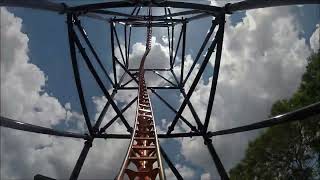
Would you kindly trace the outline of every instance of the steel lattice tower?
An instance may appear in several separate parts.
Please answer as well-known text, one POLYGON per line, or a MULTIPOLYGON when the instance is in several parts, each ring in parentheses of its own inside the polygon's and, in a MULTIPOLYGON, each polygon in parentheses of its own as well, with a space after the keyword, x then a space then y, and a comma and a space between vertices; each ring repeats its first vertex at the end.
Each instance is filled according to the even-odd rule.
MULTIPOLYGON (((117 179, 165 179, 162 163, 162 158, 165 160, 177 179, 183 179, 159 143, 158 138, 169 138, 201 136, 208 149, 221 179, 228 180, 228 175, 212 143, 211 137, 248 131, 304 119, 320 113, 320 102, 302 108, 291 112, 264 120, 257 123, 212 132, 208 130, 214 98, 218 80, 223 42, 225 16, 241 10, 296 4, 318 4, 319 0, 263 0, 259 1, 249 0, 231 4, 227 4, 223 7, 219 7, 195 3, 161 0, 139 0, 117 1, 82 5, 70 7, 64 3, 60 4, 44 0, 0 0, 0 6, 13 6, 38 9, 57 12, 66 15, 70 53, 74 77, 82 110, 89 134, 83 134, 60 131, 14 120, 1 116, 0 126, 19 130, 50 135, 84 139, 84 146, 73 170, 70 176, 70 180, 78 179, 80 171, 95 138, 131 139, 126 156, 118 173, 113 176, 117 179), (91 43, 80 21, 82 16, 99 20, 109 23, 112 55, 113 77, 110 77, 106 69, 103 65, 98 54, 91 43), (108 100, 95 123, 91 123, 83 91, 78 62, 77 51, 78 51, 103 94, 108 100), (184 70, 187 24, 191 22, 206 17, 212 17, 211 25, 191 67, 185 75, 184 70), (144 68, 144 63, 151 48, 152 29, 160 27, 167 28, 169 45, 170 63, 170 68, 144 68), (214 56, 214 67, 211 87, 205 119, 201 120, 190 99, 210 60, 214 56), (146 49, 141 61, 139 69, 129 69, 129 60, 131 37, 131 30, 136 27, 143 27, 147 29, 146 40, 146 49), (175 115, 165 134, 156 133, 155 122, 148 90, 169 108, 175 115), (163 89, 179 91, 185 99, 177 110, 157 93, 156 89, 163 89), (122 109, 117 106, 114 100, 116 93, 122 90, 137 90, 137 96, 122 109), (159 86, 151 87, 146 85, 144 75, 147 71, 152 72, 172 85, 170 86, 159 86), (128 131, 128 134, 107 134, 106 130, 119 118, 128 131), (122 114, 137 101, 137 106, 134 127, 130 125, 122 114), (125 39, 124 53, 122 50, 115 24, 123 24, 125 29, 124 35, 125 39), (173 70, 180 44, 181 54, 181 63, 180 76, 179 79, 173 70), (179 120, 190 128, 190 132, 174 133, 174 128, 179 120), (101 126, 102 121, 110 106, 116 113, 115 117, 109 120, 107 124, 101 126), (189 108, 196 123, 195 125, 190 122, 181 114, 187 106, 189 108), (181 29, 176 47, 174 47, 174 27, 181 24, 181 29), (196 75, 190 87, 186 93, 184 87, 192 72, 196 75), (129 14, 111 10, 115 8, 132 8, 132 12, 129 14), (103 82, 105 78, 114 88, 110 95, 103 82), (158 72, 165 71, 170 73, 175 81, 174 83, 158 72), (156 16, 152 14, 152 9, 159 8, 163 10, 163 14, 156 16), (116 65, 120 66, 124 72, 118 81, 116 65), (93 61, 98 64, 104 74, 104 78, 99 75, 93 61), (145 15, 139 14, 141 7, 147 7, 149 13, 145 15), (116 45, 120 49, 121 57, 120 61, 115 55, 116 45), (199 60, 207 45, 209 48, 201 63, 199 60), (83 43, 89 47, 89 51, 93 54, 93 59, 88 55, 83 43), (130 77, 129 81, 123 83, 125 74, 130 77), (183 9, 181 11, 171 13, 172 8, 183 9), (135 82, 137 86, 131 87, 127 86, 130 82, 135 82), (197 63, 201 64, 199 69, 196 73, 195 67, 197 63), (130 168, 129 163, 135 164, 135 169, 130 168)), ((35 175, 36 180, 53 179, 40 175, 35 175)))

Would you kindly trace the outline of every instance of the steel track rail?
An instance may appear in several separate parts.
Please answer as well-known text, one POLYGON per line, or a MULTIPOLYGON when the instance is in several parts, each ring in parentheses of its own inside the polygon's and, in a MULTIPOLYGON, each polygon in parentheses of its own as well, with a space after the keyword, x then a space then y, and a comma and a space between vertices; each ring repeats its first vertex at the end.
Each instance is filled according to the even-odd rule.
MULTIPOLYGON (((141 60, 139 71, 139 82, 138 99, 138 103, 136 111, 136 116, 134 128, 128 150, 119 173, 116 180, 121 180, 127 177, 131 180, 137 179, 150 180, 155 180, 158 176, 160 180, 165 179, 162 163, 157 134, 151 103, 144 77, 144 65, 146 58, 149 53, 151 48, 152 26, 151 21, 149 21, 149 26, 147 26, 146 50, 141 60), (130 166, 130 164, 134 164, 136 166, 130 166)), ((149 15, 151 18, 151 7, 149 7, 149 15)))

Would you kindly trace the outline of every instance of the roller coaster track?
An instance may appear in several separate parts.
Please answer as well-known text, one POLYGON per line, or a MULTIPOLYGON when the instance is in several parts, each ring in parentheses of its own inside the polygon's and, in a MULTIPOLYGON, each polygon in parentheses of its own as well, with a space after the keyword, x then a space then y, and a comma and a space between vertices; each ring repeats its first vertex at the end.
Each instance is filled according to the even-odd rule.
MULTIPOLYGON (((125 178, 126 174, 130 180, 140 179, 138 180, 154 180, 158 176, 161 180, 165 179, 163 171, 159 146, 154 119, 150 98, 147 89, 144 76, 145 71, 144 66, 145 60, 151 49, 151 42, 152 32, 151 21, 147 27, 146 50, 141 60, 138 77, 139 77, 138 103, 136 111, 136 116, 133 133, 127 153, 122 165, 120 172, 116 180, 121 180, 125 178), (131 163, 136 167, 137 168, 132 168, 131 163), (154 169, 154 165, 156 166, 154 169)), ((149 17, 151 17, 151 7, 149 7, 149 17)))
MULTIPOLYGON (((131 139, 127 152, 120 169, 115 179, 120 180, 126 179, 133 180, 151 180, 156 179, 165 180, 165 175, 161 160, 161 156, 178 180, 183 180, 183 178, 164 150, 159 145, 158 138, 165 138, 202 137, 204 144, 208 149, 211 158, 219 175, 222 180, 229 180, 228 174, 212 142, 212 137, 245 132, 291 122, 314 119, 312 117, 320 114, 320 101, 290 112, 258 121, 245 125, 213 131, 208 129, 210 123, 218 80, 222 52, 225 20, 225 15, 247 10, 279 6, 311 4, 319 5, 319 0, 245 0, 238 2, 231 2, 222 7, 193 2, 169 0, 122 0, 73 5, 65 3, 54 2, 49 0, 0 0, 0 6, 28 8, 52 12, 66 16, 70 55, 73 73, 81 108, 88 133, 72 132, 31 124, 0 115, 0 127, 9 128, 29 132, 54 136, 80 139, 84 140, 84 145, 71 173, 69 180, 77 180, 89 152, 95 139, 131 139), (80 22, 85 19, 90 19, 109 24, 110 28, 111 56, 110 62, 104 64, 89 39, 84 27, 80 22), (184 76, 184 67, 187 33, 187 26, 190 22, 206 18, 211 21, 211 26, 206 36, 188 73, 184 76), (167 28, 167 35, 169 51, 170 68, 144 68, 146 58, 151 49, 152 28, 160 28, 167 28), (86 102, 85 93, 82 87, 85 82, 81 75, 79 66, 82 59, 87 67, 107 101, 97 120, 91 119, 86 102), (209 62, 214 62, 211 87, 207 105, 205 118, 201 120, 190 100, 209 62), (147 27, 146 48, 139 69, 129 69, 131 33, 136 28, 147 27), (166 133, 157 134, 151 103, 147 89, 148 89, 175 114, 166 133), (180 106, 176 108, 155 92, 157 89, 179 91, 184 98, 180 106), (138 96, 120 110, 114 98, 119 90, 138 90, 138 96), (161 85, 151 87, 146 85, 144 75, 146 71, 153 72, 172 85, 166 86, 161 85), (130 126, 123 114, 134 103, 138 98, 134 127, 130 126), (117 119, 121 121, 129 133, 113 134, 106 131, 117 119), (124 54, 122 50, 115 24, 120 24, 124 29, 124 54), (180 120, 190 128, 190 132, 172 132, 180 120), (110 107, 118 114, 108 121, 103 127, 101 126, 109 107, 110 107), (188 107, 195 121, 196 125, 188 121, 183 115, 184 110, 188 107), (176 82, 174 83, 162 76, 158 71, 167 71, 176 82), (180 79, 178 80, 172 68, 179 63, 180 79), (98 73, 97 69, 101 69, 109 83, 108 87, 98 73), (174 27, 181 29, 179 39, 175 42, 174 27), (122 62, 114 55, 117 44, 121 54, 122 62), (119 80, 116 65, 120 65, 124 72, 119 80), (187 93, 184 89, 186 82, 193 81, 187 93), (181 51, 181 62, 175 61, 177 53, 181 51), (124 75, 132 76, 127 82, 123 82, 124 75), (149 14, 139 11, 145 7, 149 9, 149 14), (129 82, 134 82, 139 84, 128 87, 129 82), (192 81, 189 77, 192 72, 195 76, 192 81), (151 7, 158 11, 152 15, 151 7), (105 67, 106 64, 112 65, 113 69, 105 67), (206 50, 203 60, 200 59, 206 50), (126 11, 132 9, 131 14, 126 11), (109 93, 109 86, 113 91, 109 93), (199 65, 198 71, 194 68, 199 65), (138 78, 135 76, 138 71, 138 78)), ((34 180, 53 180, 55 179, 38 174, 34 176, 34 180)))

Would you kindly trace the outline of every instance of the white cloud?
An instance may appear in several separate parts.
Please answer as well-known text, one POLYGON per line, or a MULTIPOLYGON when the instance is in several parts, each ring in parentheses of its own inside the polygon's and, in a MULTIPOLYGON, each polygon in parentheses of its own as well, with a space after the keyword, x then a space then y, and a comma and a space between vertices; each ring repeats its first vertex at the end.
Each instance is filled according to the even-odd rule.
POLYGON ((45 84, 46 79, 43 72, 36 66, 29 62, 27 45, 28 41, 28 38, 25 34, 21 33, 22 20, 15 17, 5 9, 1 7, 1 85, 1 115, 11 118, 24 120, 24 121, 41 125, 51 125, 58 124, 60 120, 64 117, 65 112, 63 108, 56 99, 50 96, 42 90, 45 84))
MULTIPOLYGON (((300 81, 301 76, 305 69, 306 59, 310 53, 310 49, 307 45, 305 40, 298 35, 302 31, 294 15, 287 6, 279 8, 270 8, 251 11, 247 11, 243 20, 233 27, 228 19, 226 25, 223 52, 218 84, 217 89, 210 126, 211 131, 234 127, 258 121, 267 117, 272 103, 278 99, 289 97, 296 89, 300 81)), ((257 132, 221 136, 213 138, 214 145, 226 169, 230 168, 243 157, 244 151, 247 145, 248 141, 256 136, 257 132)), ((202 138, 184 138, 182 141, 182 153, 187 160, 197 165, 204 167, 210 174, 213 179, 219 177, 213 167, 214 165, 206 148, 203 144, 202 138)), ((201 80, 191 100, 201 119, 204 119, 207 102, 209 95, 212 76, 207 85, 201 80)), ((184 116, 188 119, 193 119, 191 114, 188 110, 184 110, 184 116)), ((212 58, 211 62, 213 67, 214 58, 212 58)))
MULTIPOLYGON (((28 39, 27 35, 21 32, 22 23, 22 19, 15 16, 4 8, 1 8, 1 97, 1 116, 16 119, 25 122, 48 127, 52 127, 56 125, 62 125, 70 131, 85 132, 83 115, 71 110, 71 103, 66 103, 64 108, 56 98, 48 95, 43 89, 46 83, 46 78, 44 73, 35 65, 30 62, 28 55, 28 39)), ((0 179, 33 179, 33 176, 39 173, 45 175, 55 178, 64 179, 68 178, 75 164, 83 146, 83 140, 79 140, 66 138, 59 138, 14 130, 5 128, 1 128, 1 175, 0 179)), ((114 177, 118 170, 121 162, 124 157, 128 141, 100 140, 95 140, 91 149, 79 178, 99 178, 114 177)), ((111 131, 116 132, 121 130, 121 124, 117 123, 114 126, 110 127, 111 131)), ((102 105, 96 100, 97 109, 102 105)), ((112 114, 108 114, 108 118, 111 119, 112 114)))
POLYGON ((211 178, 209 173, 205 173, 201 175, 201 180, 210 180, 211 178))
POLYGON ((168 45, 169 41, 168 42, 168 37, 166 36, 162 36, 161 38, 162 42, 166 45, 168 45))
POLYGON ((310 38, 310 43, 311 49, 315 52, 317 52, 319 50, 320 46, 319 43, 320 45, 320 24, 317 24, 317 28, 316 29, 310 38))
MULTIPOLYGON (((169 51, 168 46, 165 46, 158 42, 155 36, 152 37, 151 49, 146 59, 145 63, 145 67, 146 69, 153 68, 170 68, 169 55, 169 51)), ((146 46, 144 42, 138 42, 132 45, 132 52, 129 57, 129 68, 137 69, 139 68, 141 59, 145 51, 146 46)), ((145 79, 148 86, 168 85, 168 83, 160 77, 153 72, 150 72, 150 71, 145 73, 145 79)), ((124 71, 118 64, 117 69, 118 80, 122 75, 124 71)), ((115 48, 115 55, 119 60, 121 57, 119 48, 115 48)), ((131 79, 130 75, 126 75, 124 79, 124 83, 131 79)), ((136 86, 136 82, 132 82, 127 85, 128 86, 136 86)), ((163 76, 167 77, 167 73, 160 72, 163 76)), ((124 46, 121 48, 124 49, 124 46)))
MULTIPOLYGON (((115 98, 116 103, 117 102, 121 102, 125 103, 125 105, 118 109, 122 109, 126 105, 133 99, 134 99, 136 95, 136 91, 121 91, 119 92, 118 92, 115 98)), ((113 123, 107 131, 109 133, 120 133, 118 134, 124 133, 128 133, 120 118, 118 118, 118 120, 113 123)), ((94 102, 96 106, 96 110, 95 119, 99 118, 100 113, 108 100, 104 97, 93 97, 93 102, 94 102)), ((133 127, 135 118, 134 114, 135 116, 136 105, 134 104, 129 108, 128 108, 124 114, 123 114, 126 120, 127 120, 131 127, 133 127)), ((116 116, 116 114, 112 107, 110 106, 102 122, 102 126, 104 125, 115 116, 116 116)))
MULTIPOLYGON (((243 21, 233 26, 227 20, 225 35, 224 48, 217 92, 210 126, 210 130, 228 128, 257 121, 267 117, 269 109, 274 100, 290 96, 297 86, 306 63, 305 59, 309 55, 310 51, 306 44, 305 40, 298 35, 300 31, 294 16, 287 8, 269 8, 264 10, 248 11, 243 21)), ((60 104, 57 99, 46 94, 42 89, 46 80, 44 73, 36 66, 30 63, 28 57, 28 37, 21 32, 21 19, 15 17, 2 8, 1 13, 1 51, 6 53, 1 53, 1 115, 49 127, 61 123, 63 119, 72 120, 79 123, 73 131, 83 129, 83 117, 78 113, 71 111, 71 104, 66 104, 64 109, 60 104)), ((31 177, 38 172, 54 177, 68 177, 84 143, 77 140, 69 140, 9 130, 1 128, 1 154, 7 154, 1 161, 1 178, 31 177)), ((115 175, 125 154, 127 147, 127 141, 96 140, 81 173, 81 178, 105 178, 115 175)), ((229 168, 242 157, 248 141, 253 138, 254 133, 244 133, 213 138, 214 145, 227 168, 229 168)), ((214 166, 201 138, 183 138, 181 141, 183 157, 188 161, 205 168, 206 173, 202 175, 201 179, 218 178, 217 173, 213 170, 214 166)), ((169 63, 168 48, 162 45, 153 37, 152 49, 146 61, 146 67, 168 67, 169 63)), ((191 99, 201 119, 204 119, 206 105, 209 94, 212 76, 207 85, 202 78, 191 99)), ((137 68, 145 48, 144 43, 135 43, 131 56, 131 63, 137 68)), ((136 96, 136 91, 122 91, 116 97, 118 103, 123 102, 127 103, 136 96)), ((178 164, 177 167, 185 178, 194 179, 196 174, 190 167, 178 164)), ((101 97, 93 97, 97 112, 95 120, 105 104, 106 99, 101 97)), ((114 133, 127 132, 119 120, 107 131, 114 133)), ((132 114, 135 114, 135 107, 131 107, 125 115, 131 125, 133 121, 132 114)), ((110 107, 104 120, 103 125, 116 114, 110 107)), ((191 56, 187 56, 185 61, 186 71, 190 68, 193 61, 191 56)), ((149 77, 148 83, 158 84, 163 83, 158 77, 149 77)), ((312 48, 316 47, 316 32, 309 41, 312 48)), ((190 111, 185 110, 183 115, 188 119, 193 119, 190 111)), ((180 75, 179 67, 175 67, 175 72, 180 75)), ((176 128, 175 132, 180 132, 182 128, 176 128)), ((190 77, 191 81, 195 77, 194 73, 190 77)), ((172 173, 168 172, 167 176, 172 177, 172 173)), ((163 122, 164 126, 168 126, 167 122, 163 122)), ((198 71, 198 64, 194 70, 198 71)), ((186 86, 190 86, 190 81, 186 86)), ((188 129, 183 124, 183 128, 188 129)))
MULTIPOLYGON (((179 164, 174 165, 179 172, 182 177, 187 180, 193 180, 195 177, 195 171, 192 169, 190 167, 179 164)), ((175 179, 176 179, 175 175, 173 173, 170 168, 166 168, 165 171, 166 177, 168 180, 175 179)))
POLYGON ((69 102, 67 103, 66 103, 64 107, 65 107, 66 110, 71 110, 71 103, 69 102))
MULTIPOLYGON (((155 36, 153 36, 152 39, 151 44, 151 48, 150 52, 147 57, 145 63, 145 68, 169 68, 169 53, 168 46, 164 46, 158 42, 155 36)), ((130 67, 133 68, 138 68, 140 64, 141 59, 145 51, 145 44, 143 43, 135 43, 132 48, 132 52, 130 60, 130 67)))

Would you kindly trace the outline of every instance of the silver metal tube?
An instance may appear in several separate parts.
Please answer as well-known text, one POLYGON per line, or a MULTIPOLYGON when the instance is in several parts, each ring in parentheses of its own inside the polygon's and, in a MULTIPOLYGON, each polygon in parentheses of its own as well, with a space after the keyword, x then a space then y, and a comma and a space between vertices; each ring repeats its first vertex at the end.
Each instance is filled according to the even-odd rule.
POLYGON ((61 3, 56 3, 46 0, 0 0, 0 6, 17 7, 29 8, 43 10, 52 11, 61 13, 65 10, 65 6, 61 3))
POLYGON ((3 127, 19 130, 31 132, 36 133, 51 135, 58 136, 66 137, 77 138, 87 139, 89 136, 82 134, 64 131, 61 131, 45 127, 35 125, 26 123, 19 121, 14 120, 4 117, 1 116, 0 119, 0 126, 3 127))
POLYGON ((320 1, 318 0, 245 0, 247 1, 243 1, 227 5, 226 4, 226 9, 227 13, 233 13, 233 12, 246 10, 253 9, 270 7, 281 6, 291 5, 308 4, 320 4, 320 1))
MULTIPOLYGON (((13 7, 31 8, 32 9, 42 10, 56 12, 63 14, 68 8, 65 4, 61 3, 57 3, 47 0, 0 0, 0 6, 13 7)), ((83 16, 99 20, 107 21, 107 19, 106 18, 95 13, 88 13, 83 16)))

